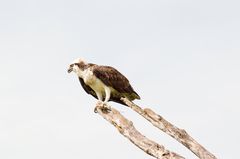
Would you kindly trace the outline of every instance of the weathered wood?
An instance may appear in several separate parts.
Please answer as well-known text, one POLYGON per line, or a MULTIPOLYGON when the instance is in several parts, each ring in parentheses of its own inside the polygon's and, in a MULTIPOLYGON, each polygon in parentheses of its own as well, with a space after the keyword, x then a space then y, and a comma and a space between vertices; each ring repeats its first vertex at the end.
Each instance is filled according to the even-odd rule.
POLYGON ((172 137, 182 144, 190 150, 197 156, 201 159, 216 159, 216 157, 211 153, 207 150, 190 136, 184 129, 180 129, 172 124, 166 120, 161 116, 150 109, 149 108, 143 109, 127 99, 127 98, 120 99, 132 109, 153 124, 153 125, 172 137))
POLYGON ((113 108, 108 107, 104 106, 102 102, 97 102, 96 106, 94 111, 100 115, 109 122, 116 127, 121 134, 127 138, 134 144, 142 150, 148 154, 158 159, 184 159, 184 158, 176 153, 170 151, 166 149, 161 145, 149 139, 143 135, 134 127, 133 123, 120 114, 120 112, 113 108))

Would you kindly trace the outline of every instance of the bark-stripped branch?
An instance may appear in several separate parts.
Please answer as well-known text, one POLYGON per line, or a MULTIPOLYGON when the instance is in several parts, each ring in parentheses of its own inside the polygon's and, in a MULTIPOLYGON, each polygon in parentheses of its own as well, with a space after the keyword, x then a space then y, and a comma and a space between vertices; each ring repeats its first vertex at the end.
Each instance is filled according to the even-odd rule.
POLYGON ((108 108, 106 111, 106 109, 101 102, 97 102, 95 109, 95 112, 99 114, 117 128, 120 133, 127 138, 134 144, 148 154, 158 159, 185 159, 179 155, 178 154, 165 149, 164 146, 160 145, 157 143, 149 139, 140 133, 134 126, 132 122, 127 119, 122 115, 117 110, 113 108, 108 108))
POLYGON ((157 114, 149 108, 143 109, 130 101, 126 98, 124 98, 120 99, 132 109, 153 124, 153 125, 169 135, 181 143, 190 150, 197 156, 201 159, 216 159, 216 157, 207 150, 191 137, 185 130, 181 129, 178 128, 166 120, 161 116, 157 114))

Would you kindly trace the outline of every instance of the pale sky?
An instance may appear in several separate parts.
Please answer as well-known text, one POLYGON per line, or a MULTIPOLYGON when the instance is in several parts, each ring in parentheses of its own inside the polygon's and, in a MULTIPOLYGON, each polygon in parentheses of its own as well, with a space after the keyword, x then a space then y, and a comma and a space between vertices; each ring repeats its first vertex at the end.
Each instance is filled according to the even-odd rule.
MULTIPOLYGON (((142 99, 135 102, 144 107, 148 107, 154 110, 177 126, 184 129, 206 148, 220 158, 238 158, 240 135, 240 28, 240 1, 206 0, 199 1, 181 0, 123 0, 119 1, 107 0, 98 1, 90 0, 38 0, 10 0, 0 2, 0 134, 0 159, 77 159, 81 158, 94 159, 120 159, 124 158, 139 159, 151 158, 118 133, 116 129, 97 114, 93 112, 96 100, 83 91, 76 76, 67 72, 68 64, 78 57, 82 57, 89 62, 114 66, 127 77, 142 99)), ((110 103, 135 124, 136 128, 148 137, 163 145, 168 149, 176 152, 188 158, 196 158, 193 154, 180 144, 154 127, 131 110, 118 104, 110 103)))

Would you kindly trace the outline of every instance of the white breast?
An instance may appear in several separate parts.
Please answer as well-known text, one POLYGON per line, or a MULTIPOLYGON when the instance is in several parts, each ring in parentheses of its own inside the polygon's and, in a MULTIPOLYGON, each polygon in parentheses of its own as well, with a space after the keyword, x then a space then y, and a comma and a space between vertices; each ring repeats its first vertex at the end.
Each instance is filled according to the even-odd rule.
POLYGON ((90 69, 88 69, 84 71, 83 72, 82 76, 83 75, 84 82, 88 85, 96 92, 98 92, 102 94, 104 93, 104 89, 106 86, 102 81, 97 78, 96 77, 90 69))

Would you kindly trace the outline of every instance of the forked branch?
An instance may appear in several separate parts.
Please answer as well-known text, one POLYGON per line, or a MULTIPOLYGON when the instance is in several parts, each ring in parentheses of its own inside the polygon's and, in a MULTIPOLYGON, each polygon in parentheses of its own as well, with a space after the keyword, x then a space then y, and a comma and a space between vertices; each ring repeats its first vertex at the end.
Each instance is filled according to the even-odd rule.
POLYGON ((97 102, 95 109, 95 112, 99 114, 105 119, 117 128, 120 133, 127 138, 134 144, 148 154, 158 159, 184 159, 184 158, 176 153, 170 151, 166 149, 161 145, 149 139, 143 135, 134 127, 133 123, 120 114, 120 112, 113 108, 110 108, 106 109, 101 102, 97 102))

